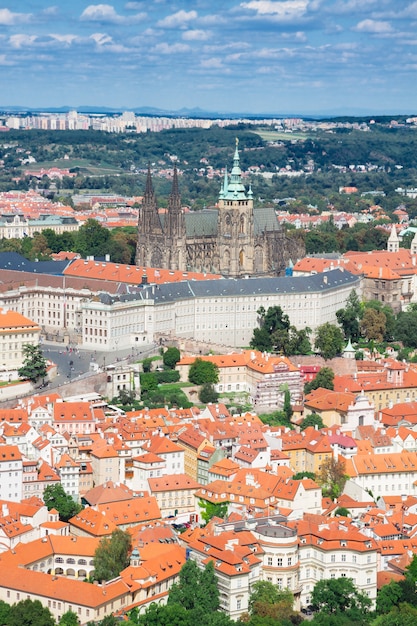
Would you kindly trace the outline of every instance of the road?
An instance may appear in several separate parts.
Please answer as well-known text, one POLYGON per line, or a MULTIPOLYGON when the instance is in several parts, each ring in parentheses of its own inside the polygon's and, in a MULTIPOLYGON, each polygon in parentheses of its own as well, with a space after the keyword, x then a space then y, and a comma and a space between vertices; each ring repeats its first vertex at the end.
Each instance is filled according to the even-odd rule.
POLYGON ((143 359, 151 353, 155 353, 156 347, 153 346, 141 351, 134 351, 127 349, 111 353, 80 349, 77 347, 58 345, 55 343, 42 342, 41 346, 44 357, 57 364, 58 370, 58 374, 47 386, 48 389, 55 388, 75 379, 98 366, 102 368, 110 364, 123 361, 126 363, 143 359))

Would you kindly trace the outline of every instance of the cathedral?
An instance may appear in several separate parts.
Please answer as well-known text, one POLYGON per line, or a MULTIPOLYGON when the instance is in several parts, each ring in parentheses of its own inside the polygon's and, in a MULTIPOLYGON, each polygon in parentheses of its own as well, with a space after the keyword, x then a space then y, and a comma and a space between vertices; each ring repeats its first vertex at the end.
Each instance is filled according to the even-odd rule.
POLYGON ((232 169, 229 175, 226 170, 221 186, 217 208, 184 213, 182 209, 176 167, 174 171, 173 181, 166 214, 159 214, 149 169, 142 205, 139 210, 136 265, 175 270, 218 273, 226 277, 261 276, 282 275, 290 265, 304 255, 303 247, 299 240, 288 238, 278 224, 274 207, 254 208, 252 188, 246 189, 242 180, 237 139, 232 169))

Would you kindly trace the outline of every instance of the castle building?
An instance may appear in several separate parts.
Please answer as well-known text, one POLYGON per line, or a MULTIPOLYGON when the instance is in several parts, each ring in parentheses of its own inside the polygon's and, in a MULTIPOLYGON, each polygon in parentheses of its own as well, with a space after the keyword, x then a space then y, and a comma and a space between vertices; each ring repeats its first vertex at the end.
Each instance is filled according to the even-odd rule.
POLYGON ((288 238, 279 226, 273 207, 254 208, 252 188, 247 191, 242 181, 237 139, 233 167, 229 177, 227 169, 221 187, 217 208, 187 213, 182 212, 177 169, 174 168, 173 182, 166 215, 160 215, 149 169, 142 205, 139 211, 136 265, 184 271, 215 272, 230 277, 277 275, 283 274, 290 261, 300 258, 304 253, 303 246, 298 240, 288 238))

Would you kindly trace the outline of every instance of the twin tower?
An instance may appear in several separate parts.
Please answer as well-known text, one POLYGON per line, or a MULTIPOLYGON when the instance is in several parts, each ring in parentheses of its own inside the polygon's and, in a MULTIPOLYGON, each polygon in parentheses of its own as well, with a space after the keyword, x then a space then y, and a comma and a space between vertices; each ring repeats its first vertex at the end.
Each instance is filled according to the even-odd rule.
POLYGON ((149 169, 147 175, 146 186, 142 204, 139 210, 136 265, 144 267, 164 268, 173 270, 217 273, 226 277, 261 276, 282 275, 289 262, 302 256, 301 245, 295 240, 287 239, 278 224, 274 207, 254 208, 252 188, 247 191, 242 181, 237 139, 231 174, 225 173, 216 208, 184 213, 181 206, 177 168, 174 168, 172 187, 166 212, 159 212, 149 169))

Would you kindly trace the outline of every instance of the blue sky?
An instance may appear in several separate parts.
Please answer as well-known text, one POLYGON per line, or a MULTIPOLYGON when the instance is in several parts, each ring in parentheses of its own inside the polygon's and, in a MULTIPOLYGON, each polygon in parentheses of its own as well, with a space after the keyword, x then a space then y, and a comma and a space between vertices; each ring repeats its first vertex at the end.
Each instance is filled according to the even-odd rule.
POLYGON ((417 113, 417 1, 391 0, 253 0, 135 1, 92 4, 78 0, 64 0, 55 5, 42 0, 6 0, 0 9, 0 106, 44 107, 93 105, 126 108, 149 106, 174 110, 198 107, 207 111, 302 114, 366 112, 400 114, 417 113))

